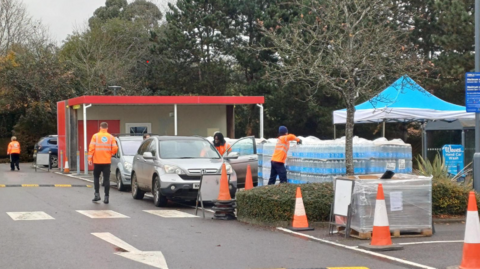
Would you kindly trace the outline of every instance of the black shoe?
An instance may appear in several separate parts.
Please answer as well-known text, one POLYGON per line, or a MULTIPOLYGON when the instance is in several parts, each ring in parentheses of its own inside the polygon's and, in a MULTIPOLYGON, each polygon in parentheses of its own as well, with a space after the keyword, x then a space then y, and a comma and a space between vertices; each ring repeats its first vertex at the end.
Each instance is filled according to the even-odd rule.
POLYGON ((18 172, 20 169, 18 166, 17 168, 18 172))
POLYGON ((105 204, 108 204, 109 202, 109 196, 105 196, 104 201, 105 204))
POLYGON ((102 200, 101 199, 100 195, 98 194, 100 193, 95 193, 94 199, 92 201, 94 202, 102 200))

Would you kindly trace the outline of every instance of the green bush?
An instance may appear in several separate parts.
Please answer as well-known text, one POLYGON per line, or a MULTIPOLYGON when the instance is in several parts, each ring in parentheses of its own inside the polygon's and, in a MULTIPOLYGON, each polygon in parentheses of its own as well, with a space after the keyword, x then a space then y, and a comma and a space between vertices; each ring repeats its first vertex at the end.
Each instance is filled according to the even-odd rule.
POLYGON ((238 192, 236 196, 237 202, 237 216, 239 220, 251 223, 273 226, 286 226, 290 225, 293 218, 295 203, 296 188, 301 186, 302 196, 307 216, 309 222, 327 221, 330 213, 330 205, 333 200, 333 183, 314 183, 310 184, 295 185, 293 184, 282 184, 255 188, 251 190, 238 192))
MULTIPOLYGON (((315 183, 313 184, 304 184, 300 185, 286 184, 259 187, 248 191, 241 191, 237 193, 237 216, 240 221, 269 226, 281 226, 285 227, 291 225, 293 218, 295 202, 295 193, 297 187, 301 187, 304 204, 309 223, 316 222, 328 221, 330 212, 330 206, 333 201, 333 183, 315 183)), ((464 215, 466 211, 467 207, 469 189, 448 180, 434 180, 432 184, 432 199, 433 215, 464 215)), ((477 194, 477 204, 480 209, 480 196, 477 194)))

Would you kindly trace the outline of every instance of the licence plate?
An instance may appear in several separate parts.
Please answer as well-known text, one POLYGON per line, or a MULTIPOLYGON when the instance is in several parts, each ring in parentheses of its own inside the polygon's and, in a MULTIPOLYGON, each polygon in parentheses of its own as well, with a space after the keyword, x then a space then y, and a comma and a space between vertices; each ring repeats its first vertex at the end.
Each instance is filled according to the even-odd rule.
POLYGON ((200 187, 200 183, 194 183, 193 185, 193 189, 199 189, 200 187))

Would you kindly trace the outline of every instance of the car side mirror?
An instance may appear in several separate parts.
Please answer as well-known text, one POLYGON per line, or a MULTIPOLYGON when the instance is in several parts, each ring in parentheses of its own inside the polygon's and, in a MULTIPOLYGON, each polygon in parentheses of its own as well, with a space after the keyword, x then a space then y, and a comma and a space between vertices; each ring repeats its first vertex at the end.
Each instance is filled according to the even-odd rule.
POLYGON ((148 159, 152 159, 153 161, 154 157, 151 152, 145 152, 143 153, 143 157, 146 161, 148 159))
POLYGON ((232 152, 228 153, 229 154, 225 157, 223 158, 228 160, 231 159, 238 159, 239 155, 239 153, 237 152, 232 152))

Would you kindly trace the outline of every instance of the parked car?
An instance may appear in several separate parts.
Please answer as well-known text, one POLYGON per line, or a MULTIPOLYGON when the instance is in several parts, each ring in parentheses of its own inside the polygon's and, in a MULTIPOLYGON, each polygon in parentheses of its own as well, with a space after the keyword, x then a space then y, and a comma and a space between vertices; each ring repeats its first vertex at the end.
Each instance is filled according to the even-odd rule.
POLYGON ((120 136, 115 138, 118 146, 118 150, 116 155, 112 156, 111 163, 111 167, 110 180, 117 183, 117 187, 119 191, 125 191, 131 184, 131 178, 132 166, 134 157, 143 141, 143 136, 120 136))
MULTIPOLYGON (((196 199, 202 176, 207 175, 220 175, 222 166, 224 159, 231 158, 235 158, 235 153, 230 157, 223 158, 208 140, 201 137, 171 136, 153 136, 143 142, 137 152, 133 161, 132 176, 132 195, 134 199, 143 199, 145 192, 152 192, 155 206, 165 206, 169 199, 196 200, 196 199)), ((226 168, 229 179, 229 188, 233 197, 237 187, 237 176, 231 164, 226 163, 226 168)))
POLYGON ((35 160, 36 156, 36 153, 47 153, 51 150, 50 160, 52 167, 58 167, 58 146, 57 144, 58 140, 58 136, 56 135, 49 135, 44 137, 43 137, 35 144, 34 149, 34 154, 33 156, 35 160))

